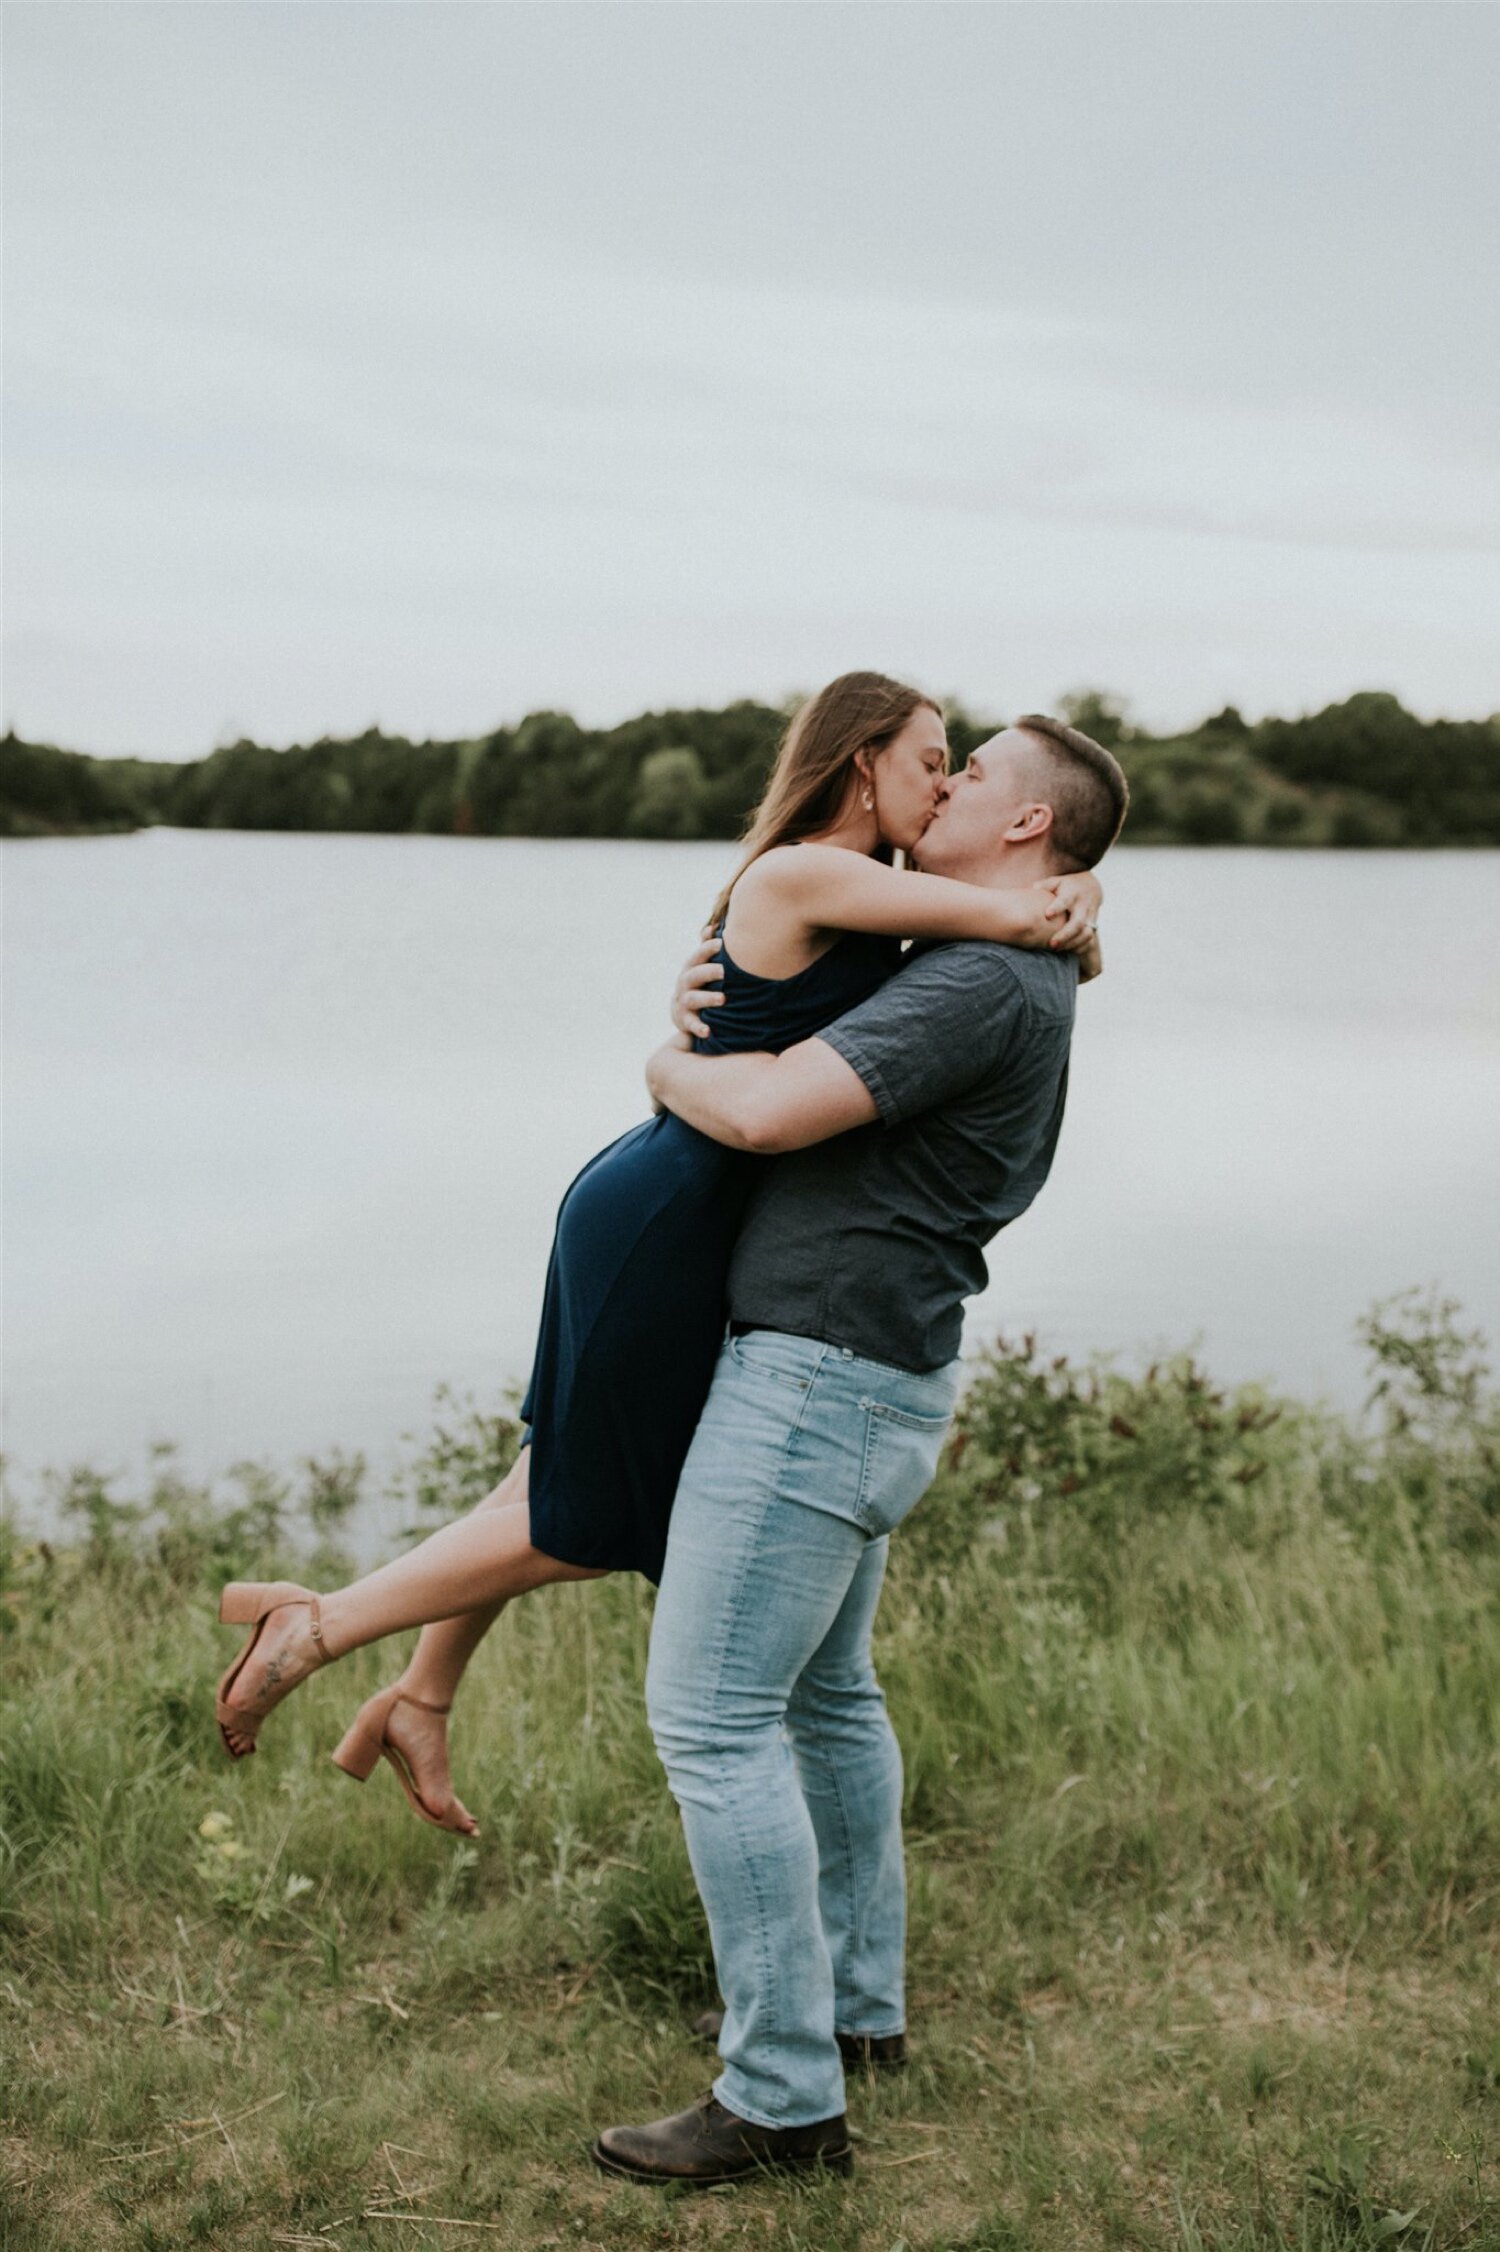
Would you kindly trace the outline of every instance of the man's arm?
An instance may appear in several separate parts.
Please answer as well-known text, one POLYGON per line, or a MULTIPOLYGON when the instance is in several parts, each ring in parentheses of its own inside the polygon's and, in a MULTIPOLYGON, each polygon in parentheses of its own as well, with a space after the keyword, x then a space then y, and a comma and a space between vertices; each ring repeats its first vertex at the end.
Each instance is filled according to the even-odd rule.
POLYGON ((709 1136, 738 1149, 777 1153, 803 1148, 877 1119, 889 1127, 960 1095, 1002 1061, 1027 1022, 1027 1003, 1005 949, 997 945, 961 943, 935 948, 886 980, 876 993, 815 1036, 777 1056, 761 1053, 705 1058, 674 1044, 657 1051, 646 1068, 654 1099, 709 1136))
POLYGON ((821 1038, 813 1037, 777 1055, 760 1052, 713 1057, 696 1054, 669 1042, 649 1058, 646 1077, 653 1100, 705 1135, 735 1149, 773 1155, 803 1148, 876 1120, 875 1100, 855 1070, 821 1038))

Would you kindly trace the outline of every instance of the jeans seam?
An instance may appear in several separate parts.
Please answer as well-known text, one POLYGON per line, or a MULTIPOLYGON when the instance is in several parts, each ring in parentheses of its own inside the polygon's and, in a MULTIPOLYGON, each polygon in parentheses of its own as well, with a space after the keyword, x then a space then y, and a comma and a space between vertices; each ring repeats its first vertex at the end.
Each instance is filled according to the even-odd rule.
POLYGON ((952 1418, 952 1408, 936 1413, 919 1413, 871 1398, 868 1403, 868 1414, 920 1432, 930 1431, 934 1426, 947 1424, 952 1418))
POLYGON ((785 1489, 785 1476, 794 1446, 801 1433, 827 1354, 827 1347, 822 1347, 810 1373, 806 1388, 802 1391, 796 1416, 788 1426, 781 1453, 775 1490, 780 1495, 785 1489))
MULTIPOLYGON (((848 1911, 846 1928, 851 1936, 846 1950, 856 1954, 852 1936, 857 1929, 860 1906, 852 1826, 836 1758, 820 1743, 815 1713, 806 1714, 804 1746, 799 1748, 798 1757, 808 1756, 820 1769, 831 1786, 831 1795, 836 1806, 842 1834, 842 1861, 848 1876, 845 1898, 848 1911)), ((835 1963, 835 2013, 838 2001, 838 1971, 835 1963)))
POLYGON ((864 1416, 864 1429, 860 1476, 855 1502, 856 1517, 862 1528, 869 1531, 869 1501, 873 1483, 873 1465, 872 1458, 875 1448, 876 1425, 871 1403, 867 1400, 862 1403, 864 1416))
MULTIPOLYGON (((755 1921, 760 1936, 759 1959, 759 1992, 775 1997, 779 2016, 780 1989, 776 1979, 765 1898, 757 1862, 749 1848, 749 1834, 738 1811, 735 1824, 736 1845, 748 1874, 755 1905, 755 1921)), ((714 1689, 716 1703, 741 1628, 745 1620, 745 1606, 740 1599, 745 1581, 751 1573, 757 1542, 746 1541, 743 1548, 733 1602, 729 1610, 729 1629, 723 1641, 714 1689)), ((716 1781, 722 1798, 735 1796, 724 1791, 728 1764, 722 1756, 716 1764, 716 1781)), ((765 1518, 775 1497, 773 1493, 762 1497, 759 1530, 763 1530, 765 1518)), ((774 2128, 784 2124, 780 2118, 757 2118, 752 2123, 774 2128)), ((751 2113, 744 2112, 737 2115, 751 2119, 751 2113)))
POLYGON ((853 1832, 846 1799, 836 1761, 830 1759, 828 1763, 844 1841, 846 1867, 848 1874, 847 1900, 848 1912, 846 1948, 849 1959, 847 1966, 852 1984, 852 1967, 860 1957, 859 1932, 862 1905, 853 1846, 853 1832))

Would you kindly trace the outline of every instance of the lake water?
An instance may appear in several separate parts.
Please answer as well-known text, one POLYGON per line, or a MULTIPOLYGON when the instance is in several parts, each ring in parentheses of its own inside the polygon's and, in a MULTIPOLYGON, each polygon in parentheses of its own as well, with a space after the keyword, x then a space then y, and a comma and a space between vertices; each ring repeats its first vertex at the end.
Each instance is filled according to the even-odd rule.
MULTIPOLYGON (((426 1427, 434 1385, 445 1380, 491 1398, 526 1375, 556 1202, 583 1159, 645 1113, 640 1064, 666 1029, 666 996, 730 856, 724 846, 152 832, 122 838, 5 845, 5 1444, 22 1499, 41 1466, 85 1461, 137 1470, 152 1439, 174 1437, 195 1471, 343 1446, 388 1466, 401 1433, 426 1427)), ((1358 1404, 1363 1376, 1350 1325, 1374 1298, 1412 1283, 1441 1282, 1494 1337, 1500 1330, 1500 854, 1340 855, 1135 849, 1106 868, 1106 978, 1081 995, 1068 1119, 1053 1177, 1033 1211, 992 1246, 990 1290, 969 1309, 968 1341, 1033 1327, 1055 1349, 1143 1355, 1197 1341, 1213 1371, 1358 1404)))

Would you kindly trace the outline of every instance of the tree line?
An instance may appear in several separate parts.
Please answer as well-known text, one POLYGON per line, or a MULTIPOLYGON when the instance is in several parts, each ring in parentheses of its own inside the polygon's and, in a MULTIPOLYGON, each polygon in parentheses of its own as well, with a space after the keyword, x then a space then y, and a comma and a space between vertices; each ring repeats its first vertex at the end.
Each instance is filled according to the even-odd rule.
MULTIPOLYGON (((245 739, 187 763, 89 756, 7 734, 0 742, 0 835, 15 837, 124 831, 146 826, 453 835, 731 840, 739 835, 764 786, 788 710, 740 700, 723 708, 652 711, 610 729, 585 729, 566 713, 543 710, 479 738, 417 742, 378 730, 276 750, 245 739)), ((1421 721, 1389 693, 1363 692, 1306 717, 1248 722, 1230 705, 1181 736, 1158 738, 1134 726, 1121 700, 1090 690, 1062 700, 1062 714, 1117 751, 1130 779, 1133 803, 1126 834, 1133 843, 1353 846, 1500 845, 1500 714, 1477 721, 1421 721)), ((1000 725, 951 706, 946 717, 956 763, 1000 725)))

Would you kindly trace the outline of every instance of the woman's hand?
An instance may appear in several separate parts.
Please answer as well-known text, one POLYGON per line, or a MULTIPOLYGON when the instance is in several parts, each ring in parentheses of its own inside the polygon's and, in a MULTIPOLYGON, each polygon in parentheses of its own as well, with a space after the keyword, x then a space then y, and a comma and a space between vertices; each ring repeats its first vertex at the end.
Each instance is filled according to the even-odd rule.
POLYGON ((723 994, 712 989, 724 976, 723 966, 714 959, 720 950, 722 940, 706 927, 699 944, 679 974, 671 1004, 671 1020, 678 1033, 691 1039, 709 1036, 711 1027, 703 1015, 723 1005, 723 994))
POLYGON ((1089 870, 1042 880, 1036 887, 1052 894, 1053 905, 1047 911, 1049 921, 1059 919, 1060 925, 1049 941, 1051 949, 1082 954, 1095 936, 1103 893, 1097 877, 1089 870))

